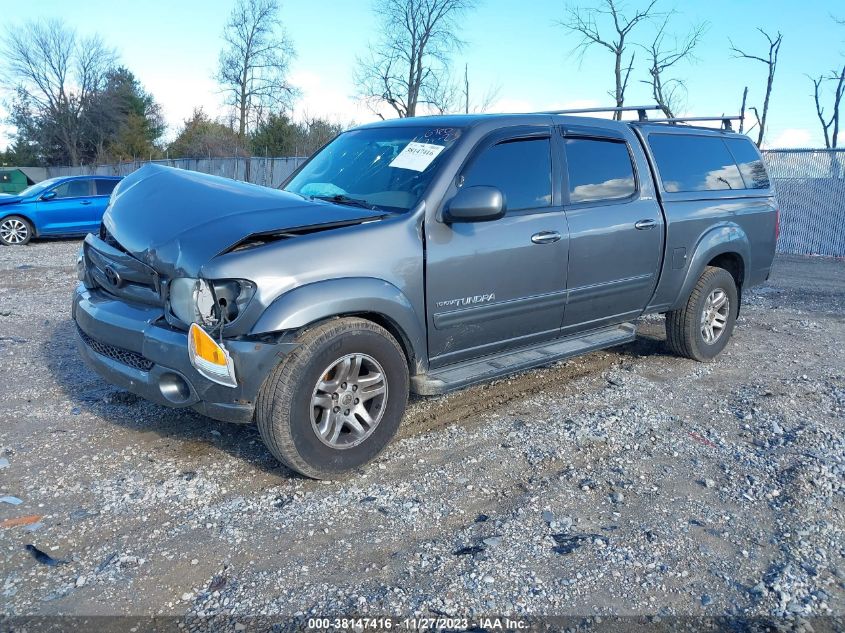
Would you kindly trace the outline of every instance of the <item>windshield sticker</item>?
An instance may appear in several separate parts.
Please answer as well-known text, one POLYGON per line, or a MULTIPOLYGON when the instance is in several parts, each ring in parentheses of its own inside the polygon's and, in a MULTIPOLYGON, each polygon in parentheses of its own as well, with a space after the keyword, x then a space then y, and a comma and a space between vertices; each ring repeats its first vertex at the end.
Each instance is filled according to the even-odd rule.
POLYGON ((420 172, 424 171, 441 152, 445 149, 443 146, 425 143, 414 142, 410 142, 396 157, 389 165, 391 167, 412 170, 420 172))

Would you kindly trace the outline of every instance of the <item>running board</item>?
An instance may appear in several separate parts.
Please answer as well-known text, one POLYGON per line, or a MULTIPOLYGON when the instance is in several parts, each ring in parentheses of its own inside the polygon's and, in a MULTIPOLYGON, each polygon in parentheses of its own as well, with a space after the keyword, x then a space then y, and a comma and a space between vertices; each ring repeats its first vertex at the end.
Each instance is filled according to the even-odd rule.
POLYGON ((411 377, 411 391, 421 395, 438 395, 474 384, 491 380, 593 351, 630 342, 636 338, 636 327, 632 322, 595 330, 579 335, 505 352, 439 368, 427 374, 421 374, 411 377))

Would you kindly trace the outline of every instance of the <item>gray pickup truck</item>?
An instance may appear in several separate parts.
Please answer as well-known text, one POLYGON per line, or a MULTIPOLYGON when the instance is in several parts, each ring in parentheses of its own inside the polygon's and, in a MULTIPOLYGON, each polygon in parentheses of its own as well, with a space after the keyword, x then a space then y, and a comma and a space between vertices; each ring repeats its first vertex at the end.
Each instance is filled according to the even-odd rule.
POLYGON ((148 165, 124 179, 115 190, 98 236, 88 235, 80 252, 73 309, 82 357, 107 380, 164 406, 187 407, 219 420, 256 424, 269 450, 283 463, 308 477, 334 478, 376 458, 396 432, 410 392, 438 394, 594 350, 633 341, 638 316, 665 313, 668 347, 676 354, 701 361, 713 359, 729 342, 744 289, 768 279, 778 232, 778 209, 760 154, 748 138, 725 129, 700 128, 675 121, 648 121, 641 109, 639 121, 617 121, 558 113, 427 117, 377 122, 344 132, 324 147, 276 190, 182 170, 148 165))

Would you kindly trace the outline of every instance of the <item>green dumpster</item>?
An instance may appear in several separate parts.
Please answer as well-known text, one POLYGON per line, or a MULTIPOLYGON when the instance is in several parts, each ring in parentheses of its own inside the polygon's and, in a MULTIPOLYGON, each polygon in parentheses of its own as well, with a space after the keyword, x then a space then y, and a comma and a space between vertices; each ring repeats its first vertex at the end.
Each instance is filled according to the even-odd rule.
POLYGON ((12 194, 16 194, 34 183, 24 172, 19 169, 0 169, 0 193, 12 194))

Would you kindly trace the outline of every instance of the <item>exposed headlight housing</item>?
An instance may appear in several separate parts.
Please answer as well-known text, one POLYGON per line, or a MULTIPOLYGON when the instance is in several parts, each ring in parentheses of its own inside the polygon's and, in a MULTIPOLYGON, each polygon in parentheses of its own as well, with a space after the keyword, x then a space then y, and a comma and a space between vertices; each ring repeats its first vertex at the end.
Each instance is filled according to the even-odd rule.
POLYGON ((255 284, 247 280, 226 280, 210 281, 192 278, 175 278, 169 283, 168 300, 171 313, 185 324, 197 323, 204 327, 216 327, 222 320, 224 325, 235 320, 248 304, 255 292, 255 284))

